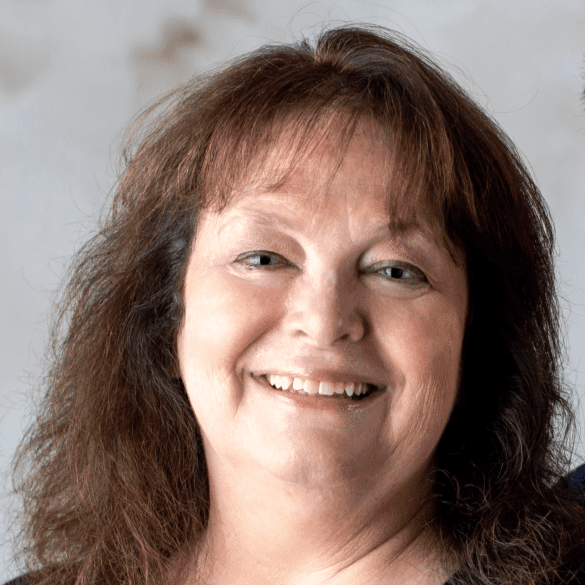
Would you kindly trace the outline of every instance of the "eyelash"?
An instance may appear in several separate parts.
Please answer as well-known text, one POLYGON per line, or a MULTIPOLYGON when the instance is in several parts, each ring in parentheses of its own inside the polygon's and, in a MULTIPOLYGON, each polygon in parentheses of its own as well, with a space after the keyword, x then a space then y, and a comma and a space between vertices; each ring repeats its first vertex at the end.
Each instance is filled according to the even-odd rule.
MULTIPOLYGON (((389 269, 391 270, 398 269, 403 271, 410 272, 413 276, 412 280, 416 281, 416 283, 410 283, 407 281, 401 281, 413 286, 422 282, 428 282, 426 276, 417 268, 405 262, 398 261, 391 265, 386 265, 375 272, 382 272, 389 269)), ((263 250, 258 250, 256 251, 252 251, 238 257, 235 261, 243 265, 248 270, 254 270, 261 268, 273 269, 277 266, 261 265, 247 265, 242 261, 253 257, 266 256, 276 258, 280 258, 288 264, 291 263, 278 254, 263 250)), ((400 282, 401 280, 392 279, 388 277, 383 277, 390 281, 400 282)))

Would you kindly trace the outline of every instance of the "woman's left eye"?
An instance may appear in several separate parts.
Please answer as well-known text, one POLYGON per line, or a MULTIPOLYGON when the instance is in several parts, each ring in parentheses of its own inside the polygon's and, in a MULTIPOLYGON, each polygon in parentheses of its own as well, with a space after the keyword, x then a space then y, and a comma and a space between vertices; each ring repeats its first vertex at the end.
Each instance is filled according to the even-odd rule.
POLYGON ((379 273, 387 273, 385 277, 392 281, 401 282, 406 284, 415 285, 428 282, 428 280, 422 271, 415 267, 407 263, 396 261, 392 265, 388 265, 377 270, 379 273))

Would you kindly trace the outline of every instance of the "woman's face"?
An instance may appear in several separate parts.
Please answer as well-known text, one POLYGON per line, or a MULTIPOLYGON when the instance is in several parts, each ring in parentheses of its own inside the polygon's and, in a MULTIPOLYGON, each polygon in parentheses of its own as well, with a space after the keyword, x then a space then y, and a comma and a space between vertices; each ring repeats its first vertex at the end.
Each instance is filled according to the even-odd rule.
MULTIPOLYGON (((285 184, 277 190, 266 190, 253 183, 244 186, 226 211, 202 215, 187 272, 184 293, 186 312, 178 343, 181 374, 201 428, 211 477, 225 465, 247 474, 253 470, 313 489, 367 481, 401 482, 426 475, 432 465, 434 450, 449 419, 456 397, 467 304, 466 275, 422 227, 401 236, 390 233, 384 205, 385 190, 378 168, 386 164, 374 126, 362 123, 339 169, 330 180, 335 158, 334 141, 322 144, 294 170, 285 184), (358 401, 339 395, 304 395, 271 387, 257 375, 270 373, 341 382, 369 381, 385 388, 358 401)), ((272 151, 273 161, 284 161, 289 151, 285 145, 272 151)))

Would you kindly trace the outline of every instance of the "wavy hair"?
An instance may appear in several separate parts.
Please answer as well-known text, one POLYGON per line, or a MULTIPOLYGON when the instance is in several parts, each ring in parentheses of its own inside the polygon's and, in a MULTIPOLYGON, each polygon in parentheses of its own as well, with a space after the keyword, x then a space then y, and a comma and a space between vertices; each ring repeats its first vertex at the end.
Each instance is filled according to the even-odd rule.
POLYGON ((395 230, 429 216, 447 248, 465 253, 469 286, 469 311, 463 347, 461 380, 457 404, 437 448, 437 471, 432 490, 438 512, 431 522, 443 559, 461 566, 450 580, 452 584, 527 585, 565 583, 583 574, 585 551, 585 508, 553 485, 570 470, 576 421, 563 371, 566 358, 562 318, 556 286, 554 229, 548 207, 511 141, 499 127, 428 54, 397 33, 375 26, 349 25, 322 31, 314 41, 267 45, 192 80, 167 95, 137 118, 127 134, 121 173, 110 209, 93 238, 77 253, 53 321, 50 360, 36 417, 19 446, 13 464, 13 478, 24 509, 17 549, 26 571, 45 585, 157 585, 170 582, 168 572, 177 560, 192 556, 205 531, 209 513, 209 483, 199 426, 177 371, 176 339, 184 311, 182 293, 186 267, 202 209, 224 209, 244 175, 261 166, 285 127, 294 129, 291 170, 316 135, 341 130, 340 158, 360 119, 373 118, 392 143, 387 169, 394 181, 388 201, 389 220, 395 230))

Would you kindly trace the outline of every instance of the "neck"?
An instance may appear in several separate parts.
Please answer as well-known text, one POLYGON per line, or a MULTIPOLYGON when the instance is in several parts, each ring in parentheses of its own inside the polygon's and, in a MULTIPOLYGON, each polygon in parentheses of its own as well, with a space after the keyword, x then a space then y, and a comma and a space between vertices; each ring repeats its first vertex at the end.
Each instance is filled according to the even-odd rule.
POLYGON ((358 585, 375 582, 391 582, 397 585, 410 583, 442 585, 449 575, 438 563, 432 536, 425 527, 433 510, 421 486, 429 485, 422 477, 413 477, 407 482, 393 486, 374 481, 375 475, 326 488, 288 483, 262 471, 245 473, 212 461, 211 502, 210 520, 203 544, 204 556, 198 570, 201 582, 211 585, 237 584, 242 585, 294 584, 313 585, 358 585))

